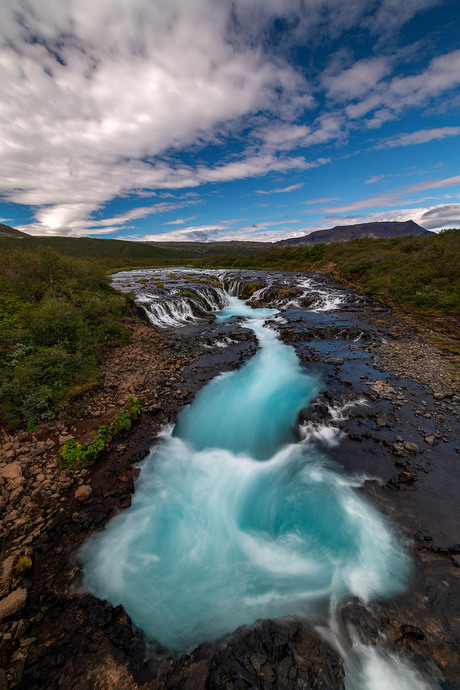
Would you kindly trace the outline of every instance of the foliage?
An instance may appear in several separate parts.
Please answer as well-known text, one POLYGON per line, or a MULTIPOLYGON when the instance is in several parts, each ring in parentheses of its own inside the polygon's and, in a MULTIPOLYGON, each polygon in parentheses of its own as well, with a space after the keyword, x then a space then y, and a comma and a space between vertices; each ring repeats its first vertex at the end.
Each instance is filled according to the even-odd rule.
POLYGON ((37 422, 53 419, 69 398, 97 382, 102 345, 114 339, 127 338, 123 318, 131 297, 117 294, 109 285, 104 271, 96 264, 79 259, 64 257, 49 247, 41 247, 34 253, 18 250, 10 252, 0 250, 0 422, 12 428, 27 424, 30 429, 37 422))
POLYGON ((94 462, 97 458, 106 448, 112 439, 123 430, 130 430, 133 420, 137 417, 140 412, 141 407, 139 402, 135 397, 130 397, 127 404, 110 422, 108 426, 100 425, 90 442, 82 444, 73 439, 66 442, 63 446, 59 460, 62 467, 70 470, 79 467, 85 467, 94 462))
POLYGON ((17 577, 19 577, 32 568, 32 559, 27 556, 21 556, 17 562, 14 567, 14 572, 17 577))

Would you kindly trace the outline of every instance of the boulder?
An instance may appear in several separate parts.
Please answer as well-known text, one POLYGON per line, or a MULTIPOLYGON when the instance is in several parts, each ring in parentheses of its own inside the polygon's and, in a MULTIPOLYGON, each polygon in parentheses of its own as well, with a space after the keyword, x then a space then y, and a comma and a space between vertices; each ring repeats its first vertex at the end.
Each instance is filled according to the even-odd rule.
POLYGON ((0 476, 8 480, 16 479, 22 476, 22 468, 18 462, 12 462, 5 466, 0 472, 0 476))
POLYGON ((406 441, 403 445, 404 445, 405 450, 411 453, 418 453, 419 451, 419 449, 416 443, 406 441))
POLYGON ((7 591, 10 585, 12 578, 13 569, 15 560, 15 556, 9 556, 4 560, 2 570, 2 578, 1 582, 2 584, 2 588, 7 591))
POLYGON ((20 611, 24 608, 26 602, 27 596, 27 590, 21 588, 14 591, 6 597, 0 600, 0 621, 7 617, 12 615, 20 611))
POLYGON ((87 500, 91 498, 92 494, 92 487, 86 484, 82 484, 75 492, 75 498, 80 501, 82 502, 87 500))

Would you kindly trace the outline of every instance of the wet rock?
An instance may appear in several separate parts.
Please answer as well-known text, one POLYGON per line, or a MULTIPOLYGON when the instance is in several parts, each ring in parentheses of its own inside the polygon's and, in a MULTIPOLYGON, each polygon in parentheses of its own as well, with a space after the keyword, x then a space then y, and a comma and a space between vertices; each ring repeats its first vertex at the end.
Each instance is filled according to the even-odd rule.
POLYGON ((14 591, 9 595, 0 601, 0 621, 20 611, 24 608, 27 598, 27 590, 21 588, 14 591))
POLYGON ((210 646, 204 645, 193 653, 191 660, 199 659, 208 652, 210 670, 206 686, 224 690, 230 687, 285 688, 302 687, 314 690, 342 690, 344 686, 344 672, 341 660, 334 649, 313 630, 297 622, 286 624, 278 621, 264 620, 249 628, 241 628, 233 634, 223 649, 219 649, 209 658, 210 646), (239 685, 235 684, 235 679, 239 679, 239 685))
POLYGON ((402 624, 400 627, 402 634, 406 637, 416 640, 421 640, 425 639, 425 635, 421 629, 414 625, 406 624, 402 624))

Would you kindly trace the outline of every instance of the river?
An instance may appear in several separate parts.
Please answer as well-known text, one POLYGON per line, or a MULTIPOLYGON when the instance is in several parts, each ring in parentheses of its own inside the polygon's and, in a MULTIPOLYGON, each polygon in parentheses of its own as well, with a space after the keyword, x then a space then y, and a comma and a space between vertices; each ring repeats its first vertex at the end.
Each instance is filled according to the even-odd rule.
MULTIPOLYGON (((143 295, 153 324, 177 327, 200 318, 200 310, 211 313, 222 326, 237 319, 258 338, 258 352, 238 369, 220 374, 199 391, 193 402, 180 413, 175 425, 166 429, 143 462, 131 507, 112 520, 104 531, 91 538, 81 552, 85 587, 98 597, 123 606, 139 629, 171 651, 185 652, 204 641, 217 639, 261 618, 278 618, 295 615, 307 619, 338 649, 345 662, 347 690, 423 689, 431 687, 403 658, 359 642, 353 631, 346 641, 336 625, 336 612, 346 597, 354 596, 364 603, 391 596, 407 587, 412 565, 403 540, 393 525, 357 490, 368 477, 362 473, 347 473, 317 442, 316 434, 299 425, 297 415, 302 408, 307 408, 325 386, 317 372, 302 366, 293 348, 281 342, 275 327, 281 316, 276 308, 257 307, 237 296, 240 286, 221 277, 221 287, 204 288, 198 301, 177 294, 175 300, 158 302, 143 295)), ((340 304, 340 293, 322 290, 308 308, 326 313, 340 304)), ((340 435, 329 426, 330 442, 340 444, 340 435)), ((311 290, 311 284, 304 280, 299 287, 311 290)))

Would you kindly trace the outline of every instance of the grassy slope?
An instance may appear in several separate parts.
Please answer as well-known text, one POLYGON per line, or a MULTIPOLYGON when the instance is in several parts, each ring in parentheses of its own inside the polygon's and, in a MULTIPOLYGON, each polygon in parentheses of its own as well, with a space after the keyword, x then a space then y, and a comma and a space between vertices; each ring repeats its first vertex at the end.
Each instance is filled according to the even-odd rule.
POLYGON ((16 249, 35 251, 41 246, 46 246, 50 247, 62 255, 72 257, 82 257, 97 260, 109 270, 119 268, 131 268, 147 266, 153 267, 158 266, 180 265, 194 258, 217 253, 230 254, 234 253, 249 254, 264 246, 260 243, 146 243, 109 239, 87 238, 53 237, 34 237, 30 236, 21 238, 11 237, 0 237, 0 251, 3 249, 9 251, 16 249))

